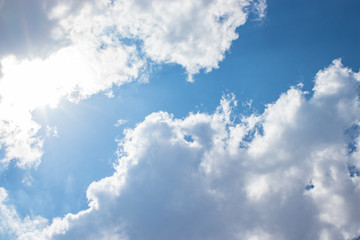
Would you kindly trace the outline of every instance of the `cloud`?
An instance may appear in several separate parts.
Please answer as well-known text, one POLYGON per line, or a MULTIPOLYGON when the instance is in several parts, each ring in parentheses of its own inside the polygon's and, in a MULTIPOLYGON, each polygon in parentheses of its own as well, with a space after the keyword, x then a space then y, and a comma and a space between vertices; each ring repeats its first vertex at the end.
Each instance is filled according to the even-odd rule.
POLYGON ((136 1, 116 1, 112 9, 114 15, 122 17, 117 17, 116 27, 123 38, 131 38, 135 36, 142 40, 144 53, 153 60, 157 62, 167 62, 179 64, 186 68, 189 75, 189 80, 192 81, 191 75, 198 73, 200 69, 205 69, 210 72, 213 68, 218 68, 218 63, 223 60, 225 52, 229 49, 232 41, 238 38, 236 28, 244 24, 247 18, 249 9, 255 8, 258 12, 259 16, 263 17, 266 6, 265 1, 254 1, 248 0, 240 1, 236 0, 222 1, 213 0, 209 1, 164 1, 158 0, 150 2, 138 0, 136 1))
POLYGON ((343 66, 340 60, 334 60, 333 64, 316 74, 312 97, 302 90, 300 85, 291 88, 280 96, 276 102, 267 105, 262 115, 236 116, 233 111, 237 104, 234 95, 223 96, 218 108, 213 114, 201 113, 190 113, 185 119, 177 119, 167 112, 152 113, 134 128, 125 130, 123 140, 119 143, 118 161, 113 175, 91 184, 88 188, 89 209, 57 219, 45 228, 25 233, 15 229, 12 233, 21 239, 219 239, 350 239, 360 235, 360 208, 359 147, 360 141, 359 128, 360 110, 358 90, 360 75, 343 66))
POLYGON ((117 120, 117 122, 113 125, 116 127, 118 127, 128 122, 128 121, 124 119, 121 119, 117 120))
POLYGON ((48 224, 47 220, 41 217, 35 217, 33 218, 28 216, 23 219, 19 216, 13 206, 7 204, 8 196, 6 191, 4 188, 0 188, 0 237, 4 238, 9 239, 9 238, 14 239, 19 235, 27 235, 27 234, 42 228, 48 224))
POLYGON ((225 52, 230 48, 231 42, 237 38, 236 28, 244 24, 251 9, 255 9, 261 17, 266 5, 264 1, 241 0, 219 1, 170 1, 158 0, 150 3, 142 0, 132 1, 53 1, 37 0, 30 4, 17 1, 4 1, 0 10, 3 14, 0 29, 1 40, 7 48, 0 48, 1 73, 0 78, 0 144, 6 155, 1 161, 5 165, 14 159, 19 167, 36 167, 41 163, 43 136, 37 135, 41 126, 32 119, 32 111, 40 107, 47 106, 55 108, 61 99, 77 102, 100 92, 106 93, 111 97, 111 89, 114 85, 118 86, 134 81, 146 82, 148 77, 146 70, 149 62, 181 64, 189 74, 189 80, 201 69, 208 71, 218 67, 218 63, 223 60, 225 52))

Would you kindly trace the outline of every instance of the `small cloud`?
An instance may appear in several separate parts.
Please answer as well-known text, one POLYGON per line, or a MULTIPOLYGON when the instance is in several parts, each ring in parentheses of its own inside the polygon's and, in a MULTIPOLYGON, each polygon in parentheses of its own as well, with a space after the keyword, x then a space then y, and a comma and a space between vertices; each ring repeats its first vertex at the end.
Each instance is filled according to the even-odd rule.
POLYGON ((243 108, 244 107, 247 107, 249 109, 253 108, 252 107, 253 100, 251 98, 250 100, 246 100, 248 101, 242 103, 243 108))
POLYGON ((29 187, 32 186, 33 179, 31 175, 28 174, 22 179, 22 183, 27 186, 29 187))
POLYGON ((124 124, 128 122, 128 121, 123 119, 119 119, 114 125, 115 127, 119 127, 119 126, 124 124))
POLYGON ((110 91, 105 92, 105 96, 107 96, 109 98, 114 98, 115 95, 114 94, 112 90, 108 90, 110 91))
POLYGON ((267 4, 265 0, 260 0, 259 2, 254 4, 254 7, 255 11, 257 14, 258 15, 257 20, 259 21, 264 19, 266 15, 267 4))
POLYGON ((57 137, 57 138, 59 137, 56 125, 55 127, 46 126, 46 136, 51 137, 49 136, 53 137, 57 137))

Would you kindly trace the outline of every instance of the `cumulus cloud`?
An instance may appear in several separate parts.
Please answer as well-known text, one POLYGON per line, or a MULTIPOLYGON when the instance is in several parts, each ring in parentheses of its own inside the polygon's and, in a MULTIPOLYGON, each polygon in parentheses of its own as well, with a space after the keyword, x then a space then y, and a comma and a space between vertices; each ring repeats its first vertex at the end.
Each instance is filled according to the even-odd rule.
POLYGON ((119 146, 118 154, 119 158, 113 175, 91 184, 88 188, 89 209, 54 220, 49 226, 25 233, 15 228, 11 233, 22 239, 233 239, 352 239, 360 235, 360 196, 359 151, 360 137, 359 130, 360 110, 358 90, 360 75, 343 66, 340 60, 335 60, 331 65, 317 74, 312 96, 302 90, 300 85, 291 88, 280 96, 276 102, 267 105, 264 113, 247 116, 236 116, 233 111, 237 104, 234 95, 224 96, 214 114, 192 113, 184 119, 177 119, 167 112, 152 113, 134 128, 125 130, 123 139, 119 146))
POLYGON ((158 0, 149 2, 140 0, 138 1, 114 1, 113 14, 120 17, 116 25, 122 37, 129 38, 136 36, 143 41, 143 50, 147 56, 157 62, 170 62, 179 64, 186 68, 189 75, 189 80, 192 81, 191 75, 198 73, 203 68, 209 71, 214 68, 218 68, 218 64, 224 57, 225 51, 229 49, 232 41, 239 37, 235 31, 237 27, 245 23, 248 15, 249 7, 256 9, 263 18, 266 5, 265 1, 238 0, 220 1, 213 0, 193 1, 188 0, 184 1, 164 1, 158 0))
POLYGON ((0 48, 1 73, 0 78, 0 145, 5 153, 5 158, 0 161, 5 165, 16 158, 19 167, 30 167, 39 165, 42 154, 43 137, 37 135, 41 126, 32 119, 32 111, 42 106, 56 107, 61 98, 76 102, 103 91, 111 97, 111 88, 136 80, 147 81, 147 61, 159 63, 176 63, 184 67, 189 74, 189 80, 201 69, 208 71, 218 67, 218 63, 224 58, 225 51, 229 49, 232 41, 237 38, 236 28, 245 23, 249 11, 255 10, 262 17, 266 6, 265 1, 245 0, 213 1, 170 1, 158 0, 150 2, 140 0, 134 1, 70 1, 55 1, 37 0, 30 4, 18 0, 14 1, 1 1, 1 7, 0 36, 2 41, 8 48, 0 48))

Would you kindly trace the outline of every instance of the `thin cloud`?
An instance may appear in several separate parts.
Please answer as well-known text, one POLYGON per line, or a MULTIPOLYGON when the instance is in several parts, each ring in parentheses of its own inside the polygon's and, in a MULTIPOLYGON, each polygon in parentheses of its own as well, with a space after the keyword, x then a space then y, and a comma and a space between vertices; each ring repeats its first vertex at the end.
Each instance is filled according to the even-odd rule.
POLYGON ((117 122, 113 125, 116 127, 118 127, 128 122, 129 121, 122 119, 121 119, 117 120, 117 122))

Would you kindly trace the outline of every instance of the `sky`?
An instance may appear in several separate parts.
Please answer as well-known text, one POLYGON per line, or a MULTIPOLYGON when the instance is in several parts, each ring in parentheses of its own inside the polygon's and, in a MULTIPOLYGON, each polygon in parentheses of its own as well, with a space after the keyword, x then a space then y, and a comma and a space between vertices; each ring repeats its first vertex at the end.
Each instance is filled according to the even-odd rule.
POLYGON ((148 240, 186 239, 273 240, 290 239, 353 240, 360 239, 360 62, 360 1, 319 0, 309 1, 265 0, 136 0, 132 1, 120 0, 0 0, 0 239, 85 239, 148 240))

